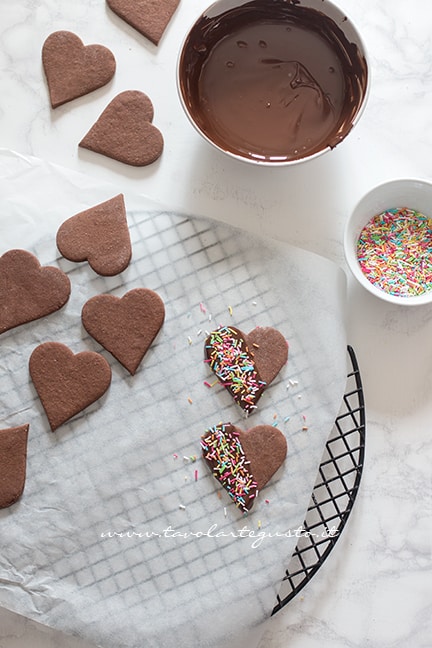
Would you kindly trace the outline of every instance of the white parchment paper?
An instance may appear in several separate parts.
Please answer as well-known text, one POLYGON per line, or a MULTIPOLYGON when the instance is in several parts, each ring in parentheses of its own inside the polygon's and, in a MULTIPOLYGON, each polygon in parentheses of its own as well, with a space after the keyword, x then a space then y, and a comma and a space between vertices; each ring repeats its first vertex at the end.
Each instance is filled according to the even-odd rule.
POLYGON ((295 248, 254 237, 221 224, 165 211, 145 198, 124 193, 133 248, 131 266, 119 276, 102 279, 86 263, 72 264, 61 257, 55 245, 56 230, 66 218, 121 193, 121 189, 9 151, 0 151, 0 253, 15 247, 30 249, 44 265, 55 265, 67 272, 73 286, 70 300, 61 311, 0 336, 0 429, 30 423, 26 488, 20 501, 0 514, 0 604, 49 626, 72 633, 107 648, 151 648, 240 646, 249 633, 270 615, 284 570, 296 544, 325 444, 342 400, 346 378, 346 345, 344 321, 345 278, 343 272, 327 260, 295 248), (200 437, 207 427, 229 421, 246 429, 260 423, 275 424, 286 435, 289 449, 286 463, 263 490, 247 518, 242 515, 208 471, 200 456, 200 437), (289 341, 289 360, 247 420, 222 386, 205 386, 215 378, 203 361, 204 334, 219 324, 232 324, 247 332, 258 325, 276 327, 289 341), (64 342, 75 352, 90 349, 104 354, 113 369, 112 384, 106 396, 52 434, 28 373, 28 359, 35 346, 47 340, 64 342), (132 288, 143 286, 157 291, 166 304, 166 322, 133 378, 84 331, 79 316, 87 298, 107 292, 120 296, 132 288))

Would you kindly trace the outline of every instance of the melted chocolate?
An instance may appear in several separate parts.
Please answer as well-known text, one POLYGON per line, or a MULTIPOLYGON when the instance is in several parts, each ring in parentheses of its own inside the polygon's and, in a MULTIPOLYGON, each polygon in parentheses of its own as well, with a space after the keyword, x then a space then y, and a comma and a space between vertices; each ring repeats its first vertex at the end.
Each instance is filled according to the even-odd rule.
POLYGON ((280 162, 304 158, 339 143, 350 130, 365 96, 367 83, 367 66, 356 45, 349 42, 335 22, 319 11, 285 0, 252 0, 237 8, 232 1, 225 3, 223 12, 214 5, 201 17, 190 32, 180 59, 180 88, 189 112, 203 134, 225 151, 251 159, 280 162))

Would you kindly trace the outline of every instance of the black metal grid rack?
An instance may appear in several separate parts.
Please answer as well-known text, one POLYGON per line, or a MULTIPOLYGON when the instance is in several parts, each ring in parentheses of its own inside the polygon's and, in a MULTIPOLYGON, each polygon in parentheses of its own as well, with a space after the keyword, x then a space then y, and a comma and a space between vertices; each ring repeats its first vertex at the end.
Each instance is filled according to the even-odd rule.
POLYGON ((360 374, 354 350, 348 345, 348 352, 350 369, 347 376, 347 384, 342 404, 326 446, 303 526, 303 531, 285 573, 272 615, 276 613, 298 594, 301 589, 309 582, 324 562, 334 547, 351 513, 359 488, 364 463, 365 445, 365 407, 360 374))

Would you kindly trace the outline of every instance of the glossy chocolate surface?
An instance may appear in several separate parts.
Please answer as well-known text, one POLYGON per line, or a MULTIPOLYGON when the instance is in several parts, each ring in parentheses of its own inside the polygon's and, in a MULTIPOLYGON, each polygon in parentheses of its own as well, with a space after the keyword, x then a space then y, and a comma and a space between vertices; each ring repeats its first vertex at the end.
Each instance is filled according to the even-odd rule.
POLYGON ((280 162, 304 158, 338 144, 350 130, 366 94, 367 82, 367 66, 355 43, 350 43, 339 26, 320 11, 284 0, 253 0, 236 7, 233 2, 218 3, 203 14, 191 30, 181 54, 179 68, 179 84, 184 102, 193 120, 206 137, 222 149, 245 158, 271 162, 280 162))

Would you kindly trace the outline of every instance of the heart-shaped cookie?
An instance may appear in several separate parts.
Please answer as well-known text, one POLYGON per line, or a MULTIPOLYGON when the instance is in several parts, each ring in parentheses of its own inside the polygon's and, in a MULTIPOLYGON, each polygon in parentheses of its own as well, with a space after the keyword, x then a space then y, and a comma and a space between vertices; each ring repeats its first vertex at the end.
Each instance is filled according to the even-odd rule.
POLYGON ((14 249, 7 252, 0 257, 0 334, 19 325, 38 319, 59 310, 69 299, 71 287, 70 281, 66 274, 59 269, 51 266, 41 266, 38 259, 31 253, 24 250, 14 249))
POLYGON ((81 39, 74 33, 67 31, 56 31, 46 38, 42 50, 42 62, 47 81, 51 105, 54 108, 91 92, 107 84, 114 75, 116 67, 115 59, 111 51, 103 45, 95 44, 85 46, 81 39))
POLYGON ((139 167, 149 165, 159 158, 163 150, 163 138, 161 132, 151 123, 153 118, 153 106, 149 97, 140 91, 128 90, 119 94, 111 101, 79 144, 79 146, 129 165, 139 167))
POLYGON ((255 408, 263 392, 274 379, 288 359, 288 343, 281 333, 272 327, 257 327, 247 335, 234 326, 222 326, 208 335, 205 342, 205 360, 224 386, 233 397, 237 404, 248 414, 255 408))
POLYGON ((47 416, 52 431, 100 398, 107 390, 111 382, 111 369, 107 361, 100 354, 90 351, 85 351, 75 354, 64 344, 56 342, 45 342, 34 349, 29 359, 29 369, 32 380, 47 416))
POLYGON ((117 15, 156 45, 158 45, 161 38, 178 5, 180 0, 107 0, 108 5, 117 15))
POLYGON ((164 303, 157 293, 151 290, 143 288, 129 290, 122 298, 111 295, 98 295, 88 300, 82 310, 82 322, 87 332, 117 359, 130 373, 134 375, 142 359, 152 343, 163 324, 165 315, 164 303))
POLYGON ((259 492, 268 482, 284 462, 287 454, 287 440, 281 431, 271 425, 258 425, 246 431, 228 423, 215 426, 207 430, 201 437, 202 454, 214 477, 221 483, 235 503, 244 513, 251 509, 259 492))
POLYGON ((29 425, 26 424, 16 427, 0 430, 0 509, 8 507, 15 503, 20 497, 24 489, 26 477, 27 449, 27 444, 29 425))
POLYGON ((113 198, 72 216, 61 225, 57 233, 56 241, 58 249, 63 256, 71 261, 78 262, 87 260, 92 269, 97 273, 104 276, 111 276, 121 273, 128 265, 131 258, 131 244, 123 195, 119 194, 113 198))

